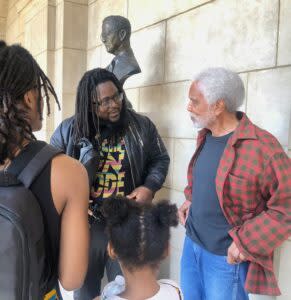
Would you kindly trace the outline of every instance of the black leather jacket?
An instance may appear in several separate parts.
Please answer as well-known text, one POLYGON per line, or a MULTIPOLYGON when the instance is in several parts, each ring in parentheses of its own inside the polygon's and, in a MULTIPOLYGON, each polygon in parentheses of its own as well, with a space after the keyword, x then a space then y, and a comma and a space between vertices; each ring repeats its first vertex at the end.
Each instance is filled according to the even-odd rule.
MULTIPOLYGON (((170 160, 166 149, 162 140, 157 131, 156 127, 150 119, 135 112, 129 109, 128 111, 129 123, 129 127, 124 137, 126 149, 131 169, 132 179, 134 187, 135 188, 141 185, 146 186, 154 192, 161 188, 167 174, 170 160)), ((96 166, 98 166, 98 154, 88 139, 82 139, 82 146, 80 150, 76 152, 76 145, 73 144, 72 132, 74 116, 63 121, 58 127, 51 138, 50 144, 62 150, 68 155, 77 159, 84 164, 88 172, 90 183, 92 185, 96 172, 96 166)))

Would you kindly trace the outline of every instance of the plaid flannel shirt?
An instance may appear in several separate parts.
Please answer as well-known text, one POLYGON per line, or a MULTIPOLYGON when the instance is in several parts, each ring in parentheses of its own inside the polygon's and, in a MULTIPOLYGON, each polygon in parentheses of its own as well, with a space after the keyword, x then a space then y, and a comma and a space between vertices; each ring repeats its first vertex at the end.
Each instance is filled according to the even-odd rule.
MULTIPOLYGON (((229 233, 238 248, 250 263, 247 275, 245 287, 248 292, 256 294, 281 295, 275 276, 273 266, 273 252, 281 243, 291 235, 291 161, 288 157, 275 137, 253 124, 243 112, 238 126, 229 140, 220 161, 216 177, 216 189, 221 208, 227 220, 233 226, 229 233)), ((198 133, 197 148, 190 162, 188 169, 188 184, 184 191, 186 200, 192 201, 192 169, 201 148, 205 140, 207 129, 203 129, 198 133)))

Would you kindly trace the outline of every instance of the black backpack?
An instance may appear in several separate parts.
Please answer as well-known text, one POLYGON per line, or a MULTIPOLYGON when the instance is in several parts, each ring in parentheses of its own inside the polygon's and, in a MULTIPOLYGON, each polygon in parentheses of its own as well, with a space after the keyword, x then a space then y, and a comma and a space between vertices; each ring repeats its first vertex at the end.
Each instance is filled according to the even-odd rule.
POLYGON ((47 284, 51 271, 47 263, 45 245, 45 238, 42 213, 37 200, 29 189, 31 185, 50 160, 55 156, 61 152, 51 146, 46 144, 27 164, 17 178, 10 174, 5 170, 0 172, 0 300, 41 300, 47 290, 47 284))

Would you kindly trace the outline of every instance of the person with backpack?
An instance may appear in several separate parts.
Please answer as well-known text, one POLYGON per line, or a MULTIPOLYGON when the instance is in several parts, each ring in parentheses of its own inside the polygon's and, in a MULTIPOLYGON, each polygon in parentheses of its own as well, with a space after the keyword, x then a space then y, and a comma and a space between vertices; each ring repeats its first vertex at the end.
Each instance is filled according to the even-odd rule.
POLYGON ((58 279, 65 290, 73 290, 81 287, 87 271, 89 242, 88 213, 89 186, 87 173, 83 165, 52 147, 44 142, 37 141, 33 133, 41 129, 44 101, 46 102, 48 115, 50 111, 49 95, 53 95, 58 105, 57 97, 51 82, 28 51, 19 45, 7 46, 4 41, 0 41, 0 234, 1 238, 0 249, 0 299, 13 300, 21 300, 58 299, 59 295, 57 291, 58 279))

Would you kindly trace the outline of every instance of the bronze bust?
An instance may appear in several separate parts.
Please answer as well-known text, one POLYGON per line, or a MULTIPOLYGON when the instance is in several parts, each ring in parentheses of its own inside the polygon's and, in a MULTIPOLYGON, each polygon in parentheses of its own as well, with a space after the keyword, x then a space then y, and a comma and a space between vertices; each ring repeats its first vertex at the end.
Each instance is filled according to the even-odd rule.
POLYGON ((101 39, 106 48, 107 52, 115 55, 114 59, 111 62, 106 69, 114 73, 121 83, 122 87, 127 78, 133 75, 141 72, 141 70, 130 45, 131 26, 129 21, 127 18, 117 15, 112 15, 107 17, 103 20, 102 27, 101 39))

